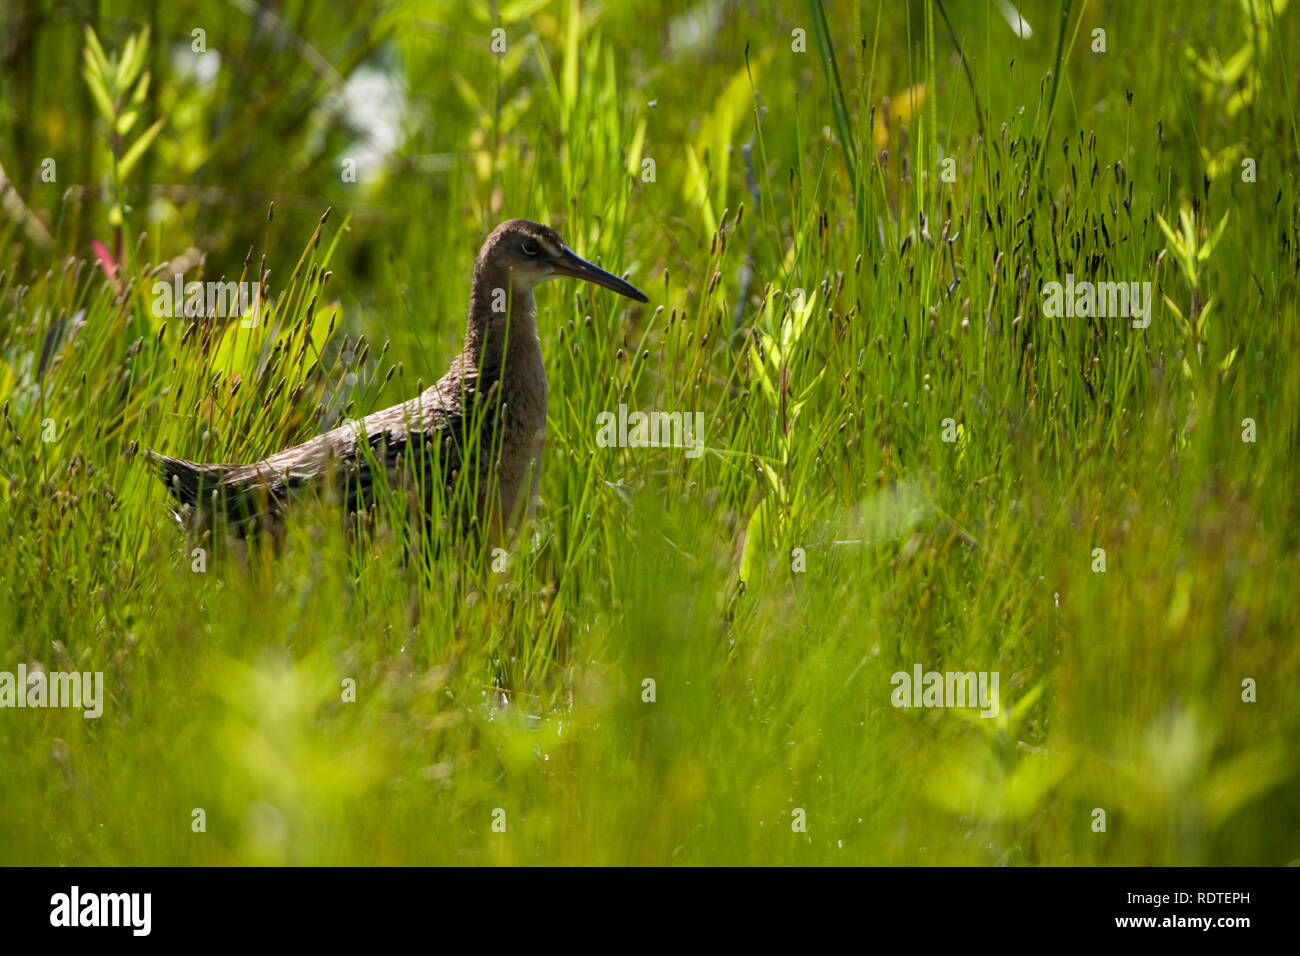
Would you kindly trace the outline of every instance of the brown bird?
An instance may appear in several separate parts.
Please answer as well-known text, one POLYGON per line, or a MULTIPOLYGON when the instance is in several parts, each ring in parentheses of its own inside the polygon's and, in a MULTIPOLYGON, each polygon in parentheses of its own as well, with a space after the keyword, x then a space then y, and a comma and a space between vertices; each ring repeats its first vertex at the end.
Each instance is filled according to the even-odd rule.
POLYGON ((403 460, 412 467, 431 511, 433 495, 438 495, 465 528, 476 524, 498 542, 536 499, 547 416, 547 380, 535 322, 536 309, 532 289, 539 283, 562 275, 583 279, 644 303, 649 300, 636 287, 574 254, 554 230, 529 220, 515 219, 500 224, 485 240, 474 266, 464 347, 442 379, 413 399, 385 409, 251 464, 204 464, 146 452, 180 506, 174 513, 183 521, 204 520, 223 513, 240 532, 278 517, 295 492, 329 483, 353 511, 366 508, 373 499, 373 468, 397 471, 403 460))

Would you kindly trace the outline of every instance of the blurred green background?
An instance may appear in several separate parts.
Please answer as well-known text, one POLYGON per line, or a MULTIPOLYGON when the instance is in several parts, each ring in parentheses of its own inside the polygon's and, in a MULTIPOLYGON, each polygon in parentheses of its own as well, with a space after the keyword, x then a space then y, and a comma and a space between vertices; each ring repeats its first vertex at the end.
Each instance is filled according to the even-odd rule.
POLYGON ((0 862, 9 864, 626 863, 659 864, 1283 864, 1300 858, 1297 441, 1299 436, 1297 13, 1285 0, 1166 4, 1022 2, 876 3, 285 2, 11 2, 0 16, 0 669, 103 671, 107 700, 98 721, 63 710, 0 710, 0 862), (385 495, 374 524, 346 530, 327 503, 303 502, 279 548, 185 538, 170 521, 142 448, 203 460, 253 459, 410 396, 440 376, 461 345, 471 264, 495 223, 519 215, 554 225, 577 252, 631 278, 650 305, 557 281, 537 295, 551 394, 542 510, 511 549, 506 571, 468 541, 410 546, 405 499, 385 495), (261 282, 275 303, 265 324, 155 315, 152 282, 174 273, 261 282), (1000 715, 891 706, 891 674, 923 669, 1000 673, 1000 715), (629 406, 704 413, 706 453, 598 446, 596 415, 629 406), (1040 290, 1070 273, 1094 281, 1152 282, 1152 322, 1043 315, 1040 290))

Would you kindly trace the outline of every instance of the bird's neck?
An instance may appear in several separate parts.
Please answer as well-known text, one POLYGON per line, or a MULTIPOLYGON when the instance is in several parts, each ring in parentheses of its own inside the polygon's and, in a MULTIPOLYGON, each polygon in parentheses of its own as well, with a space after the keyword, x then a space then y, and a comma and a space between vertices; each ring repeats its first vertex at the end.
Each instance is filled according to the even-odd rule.
POLYGON ((508 360, 513 365, 517 359, 540 353, 535 320, 536 307, 531 290, 513 288, 509 272, 476 263, 471 290, 467 328, 463 357, 465 363, 481 369, 485 377, 493 378, 501 374, 508 360))

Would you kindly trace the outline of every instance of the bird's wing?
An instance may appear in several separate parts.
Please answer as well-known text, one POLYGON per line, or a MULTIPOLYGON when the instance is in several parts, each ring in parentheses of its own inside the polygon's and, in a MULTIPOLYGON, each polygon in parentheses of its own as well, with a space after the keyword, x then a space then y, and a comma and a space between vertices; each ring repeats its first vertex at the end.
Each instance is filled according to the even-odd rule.
POLYGON ((294 492, 319 485, 327 476, 334 475, 350 510, 364 510, 374 499, 376 468, 388 475, 409 468, 427 498, 447 497, 467 463, 488 459, 477 454, 479 447, 491 453, 496 432, 495 387, 483 388, 483 380, 473 372, 457 371, 413 399, 369 415, 364 420, 347 422, 310 440, 249 465, 201 464, 149 453, 177 501, 204 515, 219 510, 242 529, 260 518, 278 515, 294 492))

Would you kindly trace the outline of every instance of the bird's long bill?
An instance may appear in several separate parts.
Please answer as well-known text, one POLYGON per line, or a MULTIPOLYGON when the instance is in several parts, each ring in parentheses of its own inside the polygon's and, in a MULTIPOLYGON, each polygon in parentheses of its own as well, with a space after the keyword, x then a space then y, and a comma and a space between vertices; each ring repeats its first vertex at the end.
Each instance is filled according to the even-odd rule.
POLYGON ((624 280, 579 257, 572 250, 565 247, 562 255, 554 264, 557 273, 591 282, 619 293, 640 302, 648 302, 648 298, 639 290, 624 280))

